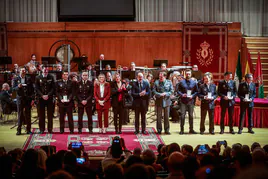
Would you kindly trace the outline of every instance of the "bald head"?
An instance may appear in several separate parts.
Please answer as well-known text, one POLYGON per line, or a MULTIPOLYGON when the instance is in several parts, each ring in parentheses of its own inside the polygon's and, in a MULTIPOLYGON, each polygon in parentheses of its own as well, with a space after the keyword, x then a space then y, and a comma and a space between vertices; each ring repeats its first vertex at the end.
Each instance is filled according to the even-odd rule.
POLYGON ((143 73, 139 72, 137 76, 138 81, 140 81, 140 83, 143 79, 143 73))
POLYGON ((10 90, 10 87, 8 83, 4 83, 2 86, 2 90, 6 90, 6 91, 10 90))
POLYGON ((170 171, 172 172, 176 171, 180 171, 182 170, 182 166, 185 158, 183 154, 179 152, 174 152, 169 156, 168 161, 168 166, 170 171))

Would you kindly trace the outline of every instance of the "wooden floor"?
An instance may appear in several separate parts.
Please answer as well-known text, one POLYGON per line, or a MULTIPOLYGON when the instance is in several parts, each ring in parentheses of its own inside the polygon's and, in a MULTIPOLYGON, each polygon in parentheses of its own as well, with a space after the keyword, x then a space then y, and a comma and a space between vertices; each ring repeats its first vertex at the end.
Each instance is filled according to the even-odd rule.
MULTIPOLYGON (((254 128, 255 133, 254 135, 247 133, 246 127, 241 135, 236 134, 234 135, 228 133, 221 135, 219 133, 220 129, 219 126, 215 126, 215 135, 207 134, 208 126, 208 118, 206 121, 206 130, 204 135, 196 134, 195 135, 189 134, 179 135, 179 130, 180 128, 179 123, 174 123, 170 122, 170 129, 171 135, 167 135, 163 134, 161 136, 165 143, 165 144, 169 144, 176 141, 180 146, 184 144, 189 144, 194 147, 199 144, 207 144, 211 145, 215 144, 219 140, 227 140, 228 144, 231 145, 238 142, 242 144, 250 145, 254 142, 259 142, 262 146, 268 144, 268 128, 254 128)), ((16 121, 11 119, 16 117, 14 116, 10 116, 10 122, 5 124, 1 123, 0 126, 0 147, 4 146, 7 151, 11 150, 15 148, 21 148, 29 135, 24 134, 16 137, 16 128, 9 129, 14 125, 16 121)), ((200 108, 196 107, 195 111, 194 124, 194 130, 199 133, 200 115, 200 108)), ((156 123, 151 121, 154 121, 155 115, 150 118, 148 114, 147 122, 149 127, 156 127, 156 123)), ((57 128, 59 127, 59 122, 58 118, 55 118, 53 124, 54 127, 57 128)), ((131 123, 127 127, 134 127, 133 119, 134 117, 132 113, 131 118, 131 123)), ((187 134, 189 126, 188 123, 188 119, 186 119, 185 130, 187 134)), ((34 115, 35 117, 37 112, 33 111, 32 117, 32 122, 35 120, 34 115)), ((38 124, 36 123, 32 125, 32 128, 38 128, 38 124)), ((234 127, 235 132, 237 132, 237 127, 234 127)), ((228 127, 226 127, 226 131, 229 131, 228 127)), ((110 127, 114 127, 111 124, 110 127)), ((24 133, 23 129, 21 133, 24 133)))

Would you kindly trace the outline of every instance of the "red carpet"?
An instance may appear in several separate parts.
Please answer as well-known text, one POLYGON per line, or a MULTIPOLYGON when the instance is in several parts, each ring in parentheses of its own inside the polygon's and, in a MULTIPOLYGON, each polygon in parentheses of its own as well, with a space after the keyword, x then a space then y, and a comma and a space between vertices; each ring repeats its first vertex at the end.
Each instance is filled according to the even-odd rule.
POLYGON ((74 134, 69 134, 66 129, 64 134, 60 134, 59 129, 55 129, 53 134, 44 133, 46 134, 38 134, 39 129, 33 129, 33 135, 28 137, 23 147, 24 151, 30 148, 38 148, 43 145, 55 145, 57 150, 57 151, 62 150, 67 150, 69 143, 74 142, 82 142, 85 148, 85 150, 89 156, 105 156, 107 148, 111 145, 112 137, 120 135, 121 138, 124 138, 127 149, 133 151, 135 147, 139 147, 143 150, 148 148, 152 149, 156 154, 157 150, 157 146, 164 142, 161 138, 156 132, 154 128, 147 128, 148 135, 139 134, 137 135, 134 134, 134 128, 122 128, 122 134, 115 135, 114 129, 108 129, 107 134, 100 134, 94 131, 94 134, 88 134, 87 129, 83 129, 83 133, 79 135, 76 131, 74 134))

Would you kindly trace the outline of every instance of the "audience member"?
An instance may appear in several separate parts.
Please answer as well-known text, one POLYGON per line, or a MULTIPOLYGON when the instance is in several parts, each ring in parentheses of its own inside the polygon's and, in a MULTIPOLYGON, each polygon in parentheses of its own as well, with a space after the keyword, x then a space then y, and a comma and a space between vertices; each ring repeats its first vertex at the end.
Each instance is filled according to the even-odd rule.
POLYGON ((156 173, 157 172, 162 170, 162 169, 161 165, 155 163, 156 159, 156 157, 154 153, 151 149, 145 149, 147 150, 143 151, 142 156, 143 161, 145 165, 149 165, 153 167, 156 173))
POLYGON ((133 165, 127 169, 125 173, 124 174, 124 178, 127 179, 149 179, 150 177, 149 171, 148 170, 145 166, 144 164, 135 164, 133 165))
POLYGON ((104 173, 105 179, 123 179, 123 169, 121 165, 119 164, 110 164, 112 165, 107 166, 104 171, 104 173))
POLYGON ((74 177, 67 172, 62 170, 58 171, 57 171, 51 174, 48 178, 49 179, 74 179, 74 177))
POLYGON ((169 179, 183 179, 184 177, 182 170, 183 168, 183 164, 185 157, 182 153, 175 151, 177 152, 174 152, 169 156, 168 161, 168 166, 169 172, 170 172, 168 177, 166 178, 169 179))

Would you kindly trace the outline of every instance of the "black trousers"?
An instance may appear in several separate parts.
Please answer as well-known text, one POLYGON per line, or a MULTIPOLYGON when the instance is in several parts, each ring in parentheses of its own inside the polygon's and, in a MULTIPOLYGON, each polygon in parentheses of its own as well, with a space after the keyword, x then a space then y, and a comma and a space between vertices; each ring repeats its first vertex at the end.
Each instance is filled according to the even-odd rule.
POLYGON ((53 99, 51 99, 45 100, 41 98, 40 100, 39 98, 39 102, 37 108, 38 108, 39 124, 39 130, 41 131, 45 131, 45 113, 47 107, 47 114, 48 124, 47 128, 50 133, 53 129, 53 107, 56 107, 53 104, 53 99))
POLYGON ((65 126, 65 122, 64 119, 67 113, 68 119, 69 128, 70 132, 73 132, 74 131, 73 116, 73 108, 72 106, 70 107, 59 107, 60 117, 60 131, 64 131, 65 126))
POLYGON ((142 131, 145 131, 146 129, 146 114, 147 110, 144 108, 138 107, 140 108, 135 108, 135 131, 139 131, 139 117, 141 114, 141 123, 142 131))
POLYGON ((129 123, 130 119, 129 118, 130 109, 125 107, 123 110, 124 110, 123 124, 125 124, 129 123))
POLYGON ((253 126, 252 113, 253 115, 253 107, 250 107, 246 105, 240 105, 240 117, 239 126, 239 130, 243 130, 244 123, 244 119, 246 111, 247 109, 248 121, 248 129, 251 130, 253 126))
POLYGON ((92 131, 93 128, 92 123, 92 107, 91 105, 87 105, 87 106, 80 107, 79 105, 78 110, 78 128, 80 131, 83 127, 83 117, 84 111, 86 111, 88 119, 88 127, 89 131, 92 131))
POLYGON ((17 102, 18 121, 18 124, 17 131, 21 131, 21 128, 23 124, 26 124, 26 129, 29 133, 31 130, 31 103, 32 99, 29 99, 25 98, 23 99, 19 99, 17 102))
POLYGON ((209 115, 209 132, 214 132, 214 107, 213 109, 209 109, 209 104, 201 104, 201 115, 200 128, 200 132, 204 132, 205 130, 205 121, 207 113, 208 111, 209 115))
POLYGON ((121 131, 122 127, 122 123, 124 115, 124 111, 123 104, 122 102, 118 102, 118 105, 115 107, 113 107, 114 121, 115 131, 117 132, 119 128, 119 131, 121 131))
POLYGON ((181 126, 181 131, 185 131, 184 130, 185 119, 186 111, 188 111, 189 119, 189 131, 193 131, 193 118, 194 104, 185 104, 181 103, 181 121, 180 128, 181 126))
POLYGON ((234 110, 234 106, 221 106, 221 114, 220 127, 222 131, 224 131, 225 125, 224 126, 224 121, 226 110, 227 108, 228 110, 228 120, 229 128, 230 132, 233 131, 233 118, 234 110))

